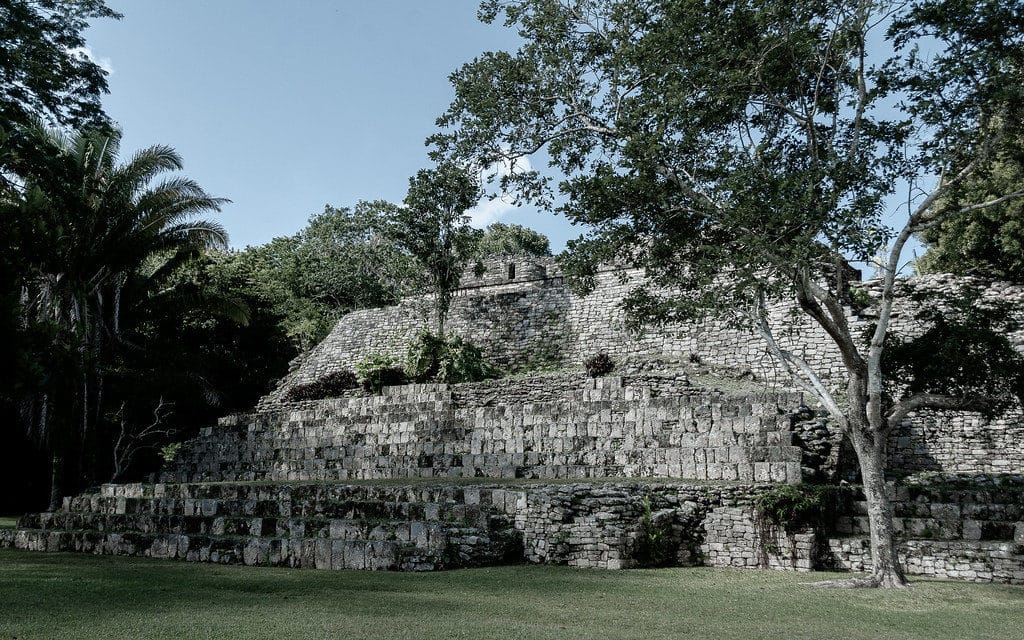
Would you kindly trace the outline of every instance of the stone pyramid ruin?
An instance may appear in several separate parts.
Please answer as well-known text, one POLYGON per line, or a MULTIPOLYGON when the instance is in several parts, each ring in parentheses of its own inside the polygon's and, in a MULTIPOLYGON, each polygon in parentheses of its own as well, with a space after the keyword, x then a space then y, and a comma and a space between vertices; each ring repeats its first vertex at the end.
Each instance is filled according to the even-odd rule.
MULTIPOLYGON (((290 373, 248 414, 227 416, 186 443, 154 482, 112 485, 66 499, 57 512, 26 515, 0 543, 26 549, 143 556, 218 563, 322 568, 428 570, 522 562, 605 568, 674 565, 862 569, 869 564, 866 509, 854 490, 839 491, 828 521, 790 527, 771 522, 757 508, 761 497, 788 483, 839 479, 848 465, 839 435, 787 385, 758 340, 741 331, 713 322, 630 332, 619 305, 638 273, 611 270, 598 274, 598 287, 589 296, 574 295, 551 259, 495 258, 480 275, 468 273, 454 299, 449 325, 481 347, 485 356, 515 375, 479 383, 386 386, 378 396, 355 388, 325 399, 293 401, 291 390, 347 369, 369 352, 402 356, 414 332, 430 322, 428 298, 412 297, 393 307, 357 311, 344 316, 323 343, 294 361, 290 373), (603 351, 619 364, 611 375, 591 379, 582 370, 582 360, 603 351)), ((990 423, 973 414, 915 416, 891 436, 890 467, 905 481, 892 487, 908 573, 1024 584, 1024 421, 1018 413, 990 423)), ((810 326, 797 325, 787 338, 815 367, 838 380, 843 369, 826 335, 810 326)), ((1024 287, 970 281, 989 295, 1014 298, 1024 310, 1024 287)), ((907 285, 924 288, 954 286, 935 276, 907 285)), ((786 308, 773 311, 776 321, 791 321, 786 308)), ((852 311, 851 322, 870 322, 852 311)))

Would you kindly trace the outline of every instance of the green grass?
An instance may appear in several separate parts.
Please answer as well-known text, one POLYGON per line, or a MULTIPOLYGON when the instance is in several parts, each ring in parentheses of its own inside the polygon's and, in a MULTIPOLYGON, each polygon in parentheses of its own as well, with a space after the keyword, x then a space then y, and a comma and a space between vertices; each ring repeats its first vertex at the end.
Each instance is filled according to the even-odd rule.
POLYGON ((17 519, 19 518, 13 516, 9 517, 0 516, 0 529, 12 529, 16 527, 17 519))
POLYGON ((606 571, 524 566, 419 574, 294 570, 219 566, 67 554, 46 554, 0 550, 0 639, 61 638, 91 639, 282 638, 499 638, 503 639, 608 638, 823 639, 1020 639, 1024 615, 1024 588, 947 582, 918 582, 906 592, 821 590, 803 583, 829 576, 760 571, 693 569, 606 571))

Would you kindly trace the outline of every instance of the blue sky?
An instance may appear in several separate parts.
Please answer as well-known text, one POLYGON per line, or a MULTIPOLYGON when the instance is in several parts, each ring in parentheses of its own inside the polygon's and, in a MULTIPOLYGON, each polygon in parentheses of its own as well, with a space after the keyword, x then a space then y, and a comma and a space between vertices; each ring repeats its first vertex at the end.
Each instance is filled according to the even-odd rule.
MULTIPOLYGON (((412 174, 431 165, 422 141, 435 130, 434 121, 453 97, 447 74, 483 51, 516 48, 516 34, 498 25, 486 25, 476 21, 477 0, 274 1, 270 0, 108 0, 109 6, 125 15, 121 21, 96 21, 85 35, 93 57, 110 69, 110 94, 103 99, 106 112, 123 127, 122 157, 128 158, 134 150, 158 143, 172 146, 185 158, 185 172, 212 194, 232 199, 220 216, 235 247, 264 243, 276 236, 293 234, 326 204, 349 207, 362 199, 402 200, 412 174)), ((491 202, 475 213, 478 225, 492 219, 527 225, 548 235, 556 252, 577 233, 565 220, 546 213, 491 202)))

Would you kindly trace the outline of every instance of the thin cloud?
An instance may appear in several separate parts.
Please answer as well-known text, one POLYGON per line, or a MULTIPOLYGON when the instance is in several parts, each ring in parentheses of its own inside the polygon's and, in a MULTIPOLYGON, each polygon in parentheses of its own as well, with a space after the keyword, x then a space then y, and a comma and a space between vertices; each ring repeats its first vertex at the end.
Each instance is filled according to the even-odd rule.
POLYGON ((483 228, 510 213, 516 211, 519 207, 514 204, 511 197, 503 193, 502 195, 496 198, 492 199, 485 197, 474 207, 466 212, 470 218, 470 225, 477 228, 483 228))
POLYGON ((82 46, 71 48, 66 51, 71 55, 81 59, 88 60, 100 67, 107 75, 113 75, 114 69, 110 58, 99 58, 95 56, 91 49, 87 46, 82 46))
MULTIPOLYGON (((503 193, 494 198, 485 197, 474 207, 466 212, 470 217, 471 226, 482 228, 519 209, 514 203, 513 195, 503 193)), ((532 166, 528 158, 520 157, 512 161, 504 160, 497 163, 480 172, 482 181, 487 182, 516 173, 531 171, 532 166)))

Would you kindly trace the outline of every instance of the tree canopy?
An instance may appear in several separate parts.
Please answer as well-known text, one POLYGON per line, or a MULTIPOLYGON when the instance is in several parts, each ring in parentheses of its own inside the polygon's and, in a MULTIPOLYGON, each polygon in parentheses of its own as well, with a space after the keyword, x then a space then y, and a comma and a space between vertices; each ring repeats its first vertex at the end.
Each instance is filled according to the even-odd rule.
POLYGON ((420 274, 413 258, 384 233, 389 221, 381 217, 378 209, 368 202, 358 202, 353 209, 326 207, 323 212, 312 217, 308 225, 300 234, 296 257, 300 267, 301 289, 304 295, 341 313, 356 309, 394 304, 415 286, 420 274))
POLYGON ((92 19, 121 18, 119 14, 108 8, 103 0, 4 0, 0 6, 0 42, 4 51, 0 58, 0 127, 9 129, 16 124, 27 124, 33 117, 50 119, 50 124, 83 127, 109 126, 109 122, 101 108, 100 99, 107 90, 106 72, 88 54, 83 33, 92 19))
POLYGON ((538 232, 518 224, 507 224, 496 222, 487 226, 478 242, 476 252, 479 257, 484 257, 494 255, 512 255, 551 256, 548 237, 538 232))
POLYGON ((481 191, 478 179, 469 171, 454 163, 443 163, 435 168, 421 170, 409 180, 409 189, 401 207, 384 202, 377 203, 377 209, 389 218, 388 234, 415 259, 424 270, 430 290, 433 294, 438 336, 445 336, 445 322, 454 289, 458 287, 464 269, 476 250, 480 233, 470 227, 467 211, 480 201, 481 191))
MULTIPOLYGON (((1022 283, 1024 279, 1024 200, 1018 199, 946 219, 923 232, 920 237, 927 243, 927 252, 917 260, 917 269, 922 272, 944 272, 965 275, 974 275, 1022 283)), ((938 205, 955 209, 959 202, 983 201, 1024 188, 1024 159, 1014 159, 1003 156, 997 159, 988 171, 966 179, 955 200, 949 197, 938 205)))
POLYGON ((910 412, 925 407, 970 407, 970 399, 923 392, 889 397, 882 367, 902 252, 908 238, 953 217, 988 208, 1022 195, 1018 190, 959 201, 959 207, 936 207, 943 197, 963 192, 964 181, 989 169, 1000 154, 1018 155, 1024 112, 1024 4, 1002 0, 923 0, 911 2, 808 0, 719 2, 714 0, 484 0, 480 17, 517 29, 525 43, 515 52, 488 52, 454 72, 455 101, 437 121, 443 131, 431 138, 435 156, 482 166, 508 164, 544 148, 551 171, 511 171, 499 184, 593 229, 570 246, 564 264, 585 288, 598 263, 616 261, 644 268, 648 280, 627 299, 627 309, 641 319, 665 321, 716 313, 730 316, 761 334, 770 353, 825 407, 854 444, 869 505, 874 571, 871 584, 905 585, 896 555, 890 506, 883 487, 885 435, 910 412), (841 393, 776 337, 766 312, 768 299, 788 297, 833 339, 848 373, 841 393), (867 260, 886 247, 876 329, 866 341, 851 332, 843 305, 850 296, 845 259, 867 260), (890 225, 891 197, 899 197, 901 221, 890 225))
POLYGON ((23 142, 10 165, 17 170, 21 187, 4 189, 0 203, 6 224, 20 244, 7 247, 16 270, 4 293, 18 295, 12 310, 24 335, 39 338, 25 342, 21 355, 35 364, 35 380, 23 380, 22 412, 30 432, 53 454, 54 477, 52 503, 60 498, 60 477, 66 465, 88 476, 95 471, 98 444, 104 441, 109 386, 138 346, 129 339, 127 319, 157 291, 175 269, 207 248, 226 246, 226 232, 216 223, 197 216, 219 209, 226 200, 208 195, 197 183, 180 175, 160 180, 162 174, 183 169, 182 159, 172 148, 158 145, 141 150, 125 163, 118 162, 120 132, 90 129, 67 134, 35 123, 16 130, 23 142))
POLYGON ((326 206, 323 211, 310 217, 308 225, 295 235, 278 237, 267 243, 219 257, 215 269, 230 272, 251 291, 265 301, 282 320, 283 329, 300 350, 312 348, 330 331, 338 317, 352 310, 394 304, 403 296, 418 289, 422 282, 421 271, 413 257, 388 235, 390 205, 377 202, 359 202, 353 208, 326 206))

